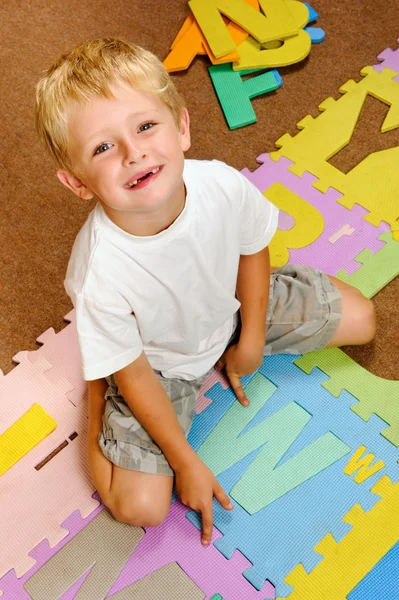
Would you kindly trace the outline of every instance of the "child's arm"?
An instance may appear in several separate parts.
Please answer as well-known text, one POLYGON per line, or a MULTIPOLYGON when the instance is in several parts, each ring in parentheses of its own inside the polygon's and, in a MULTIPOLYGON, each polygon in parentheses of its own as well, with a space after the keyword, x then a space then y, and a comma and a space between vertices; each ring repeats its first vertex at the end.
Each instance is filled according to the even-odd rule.
POLYGON ((227 509, 233 508, 230 501, 210 469, 204 464, 188 443, 179 423, 171 402, 168 396, 156 376, 144 352, 138 359, 115 374, 115 380, 121 393, 137 419, 163 452, 171 467, 175 471, 177 491, 183 503, 193 509, 201 512, 202 516, 203 543, 209 543, 212 533, 213 520, 212 501, 214 495, 222 506, 227 509))
POLYGON ((262 352, 265 345, 265 327, 269 296, 270 278, 270 259, 268 246, 261 251, 255 254, 249 255, 241 255, 239 265, 237 284, 237 296, 241 304, 240 310, 241 318, 241 330, 239 342, 249 348, 251 346, 262 352))
POLYGON ((241 255, 240 259, 236 289, 238 298, 241 304, 240 311, 242 326, 239 340, 237 344, 228 348, 216 365, 218 369, 226 367, 226 373, 233 389, 239 401, 245 405, 249 404, 239 378, 252 373, 263 363, 263 353, 265 342, 266 317, 269 297, 270 275, 270 259, 268 247, 257 253, 250 255, 241 255))

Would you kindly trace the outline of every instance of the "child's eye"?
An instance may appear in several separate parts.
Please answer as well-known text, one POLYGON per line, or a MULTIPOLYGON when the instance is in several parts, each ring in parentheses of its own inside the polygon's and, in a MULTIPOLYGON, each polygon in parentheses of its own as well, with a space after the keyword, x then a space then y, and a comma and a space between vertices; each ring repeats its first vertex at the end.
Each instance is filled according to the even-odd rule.
POLYGON ((139 127, 139 131, 146 131, 153 127, 156 124, 152 122, 149 122, 144 124, 139 127))
POLYGON ((101 145, 97 147, 94 154, 99 154, 104 152, 109 149, 110 146, 111 148, 111 144, 109 143, 102 143, 101 145))

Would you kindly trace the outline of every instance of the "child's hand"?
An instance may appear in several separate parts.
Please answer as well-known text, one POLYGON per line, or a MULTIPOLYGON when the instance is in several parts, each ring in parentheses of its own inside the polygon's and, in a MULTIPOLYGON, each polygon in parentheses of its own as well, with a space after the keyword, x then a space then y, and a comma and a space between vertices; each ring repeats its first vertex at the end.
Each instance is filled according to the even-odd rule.
POLYGON ((228 496, 220 485, 210 469, 209 469, 196 454, 193 459, 186 463, 184 463, 182 467, 175 470, 175 475, 176 489, 182 502, 194 510, 199 511, 202 517, 202 544, 207 545, 211 542, 213 523, 213 511, 212 504, 214 495, 223 508, 230 510, 234 508, 228 496))
POLYGON ((250 348, 242 346, 238 343, 229 347, 218 361, 214 367, 218 370, 225 368, 227 376, 235 394, 240 403, 245 406, 249 406, 249 401, 241 384, 240 377, 251 374, 261 366, 263 361, 263 345, 259 348, 250 348))

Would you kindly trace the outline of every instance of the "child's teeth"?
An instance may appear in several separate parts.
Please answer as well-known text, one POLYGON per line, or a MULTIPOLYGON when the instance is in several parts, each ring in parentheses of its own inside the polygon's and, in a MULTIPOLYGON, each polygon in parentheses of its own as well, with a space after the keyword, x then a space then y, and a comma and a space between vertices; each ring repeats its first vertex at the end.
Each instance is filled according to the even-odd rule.
MULTIPOLYGON (((142 181, 142 178, 137 179, 139 180, 134 180, 130 185, 130 187, 133 187, 142 181)), ((153 174, 157 173, 160 169, 159 167, 154 169, 150 172, 153 174)))

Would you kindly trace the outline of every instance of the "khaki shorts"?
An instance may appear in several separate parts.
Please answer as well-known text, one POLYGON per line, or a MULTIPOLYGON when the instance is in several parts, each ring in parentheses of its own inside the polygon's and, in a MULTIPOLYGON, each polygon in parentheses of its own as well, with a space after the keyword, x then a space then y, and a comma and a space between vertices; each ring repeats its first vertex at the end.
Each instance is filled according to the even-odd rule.
MULTIPOLYGON (((341 294, 325 274, 307 266, 287 265, 271 273, 269 302, 266 323, 266 345, 263 354, 302 354, 314 351, 325 347, 333 337, 340 322, 342 310, 341 294)), ((103 421, 103 429, 99 435, 99 443, 103 453, 111 462, 120 467, 155 474, 173 475, 173 472, 161 450, 153 441, 134 416, 119 392, 113 376, 107 378, 109 386, 105 397, 106 403, 103 421)), ((195 404, 201 388, 212 369, 199 379, 192 381, 165 378, 156 370, 157 377, 171 400, 182 430, 187 435, 191 426, 195 404)), ((229 343, 234 343, 238 340, 240 327, 239 325, 229 343)))

